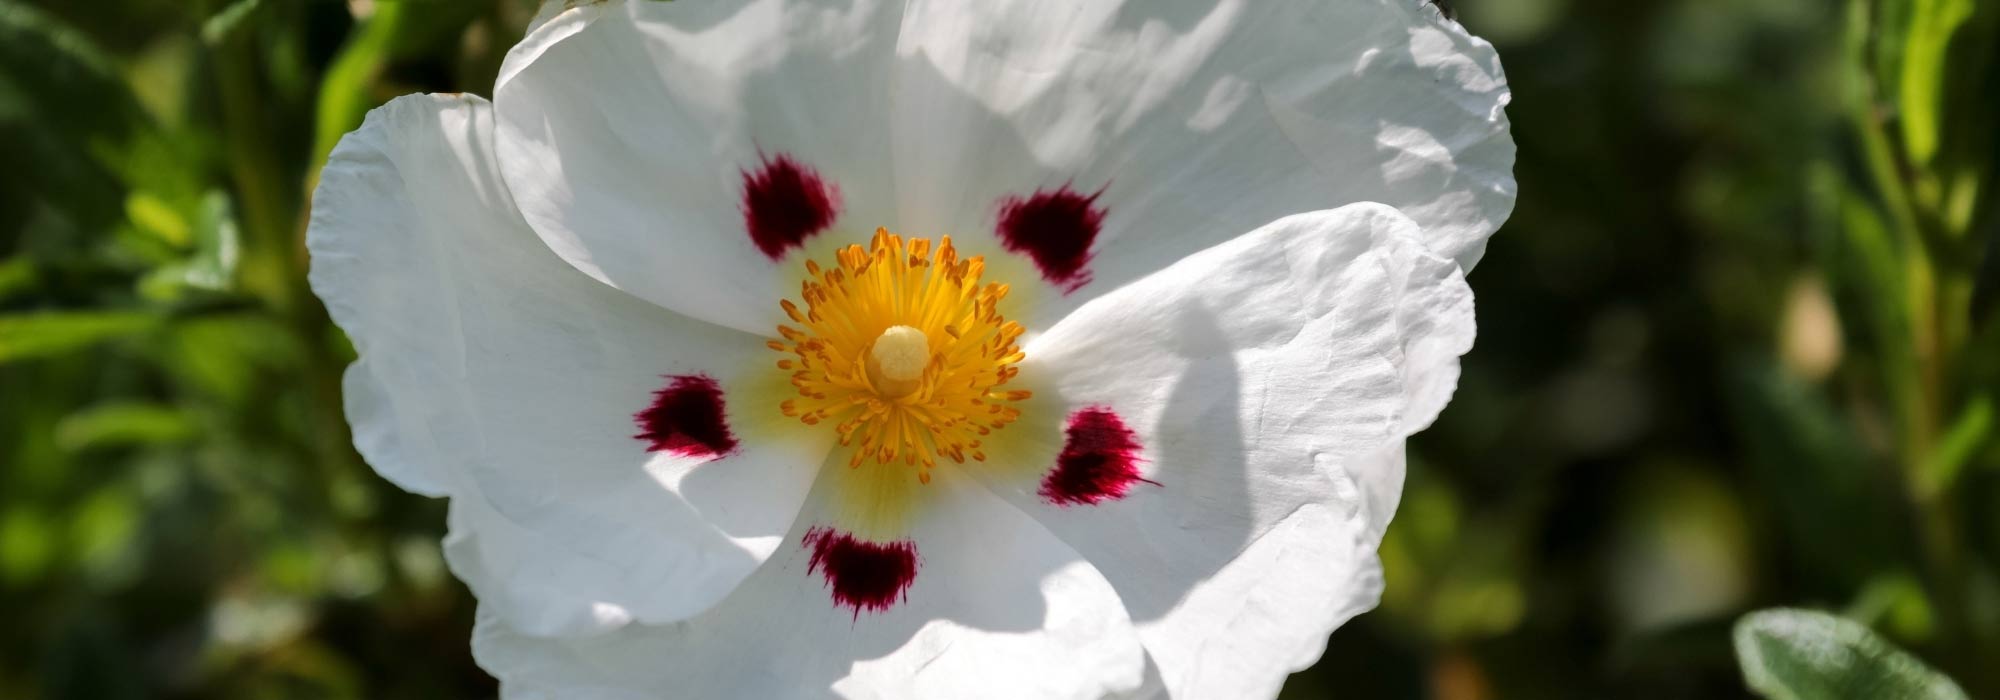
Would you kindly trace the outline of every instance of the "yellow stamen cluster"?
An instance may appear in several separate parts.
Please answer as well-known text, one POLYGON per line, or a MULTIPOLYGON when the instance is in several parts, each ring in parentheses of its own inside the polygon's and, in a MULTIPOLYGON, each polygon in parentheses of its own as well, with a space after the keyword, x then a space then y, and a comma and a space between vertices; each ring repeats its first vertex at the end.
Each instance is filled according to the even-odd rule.
POLYGON ((1002 283, 979 284, 985 265, 982 257, 959 258, 948 236, 941 239, 933 257, 930 239, 904 239, 879 228, 867 247, 851 245, 837 251, 837 266, 826 270, 808 259, 802 293, 805 309, 786 299, 780 304, 794 325, 777 326, 782 340, 769 340, 769 347, 790 356, 776 364, 789 372, 799 397, 783 401, 780 410, 810 426, 832 422, 842 445, 854 447, 848 466, 858 467, 871 457, 881 465, 896 462, 918 467, 918 478, 926 484, 940 454, 962 464, 966 458, 985 461, 981 438, 1017 420, 1021 411, 1010 404, 1030 398, 1030 391, 1002 388, 1019 373, 1021 324, 1004 319, 995 309, 1010 288, 1002 283))

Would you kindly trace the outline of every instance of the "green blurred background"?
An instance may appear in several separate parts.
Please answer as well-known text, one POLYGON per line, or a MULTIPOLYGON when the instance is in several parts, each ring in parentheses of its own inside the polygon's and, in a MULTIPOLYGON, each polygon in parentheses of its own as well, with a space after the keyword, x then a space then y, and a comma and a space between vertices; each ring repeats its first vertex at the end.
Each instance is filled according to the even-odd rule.
MULTIPOLYGON (((1858 620, 1952 676, 1975 697, 2000 697, 2000 451, 1994 404, 2000 385, 2000 188, 2000 1, 1961 0, 1456 0, 1460 21, 1499 47, 1513 87, 1520 205, 1473 275, 1482 329, 1451 408, 1414 443, 1404 503, 1383 547, 1388 584, 1381 607, 1334 633, 1322 664, 1293 678, 1285 697, 1729 697, 1746 695, 1730 644, 1731 623, 1750 610, 1779 605, 1821 608, 1858 620)), ((320 161, 372 105, 415 90, 487 93, 501 59, 535 10, 527 1, 0 0, 0 406, 0 698, 475 698, 496 692, 467 652, 473 602, 440 561, 444 504, 396 491, 353 454, 340 410, 338 375, 353 353, 304 286, 303 208, 320 161)))

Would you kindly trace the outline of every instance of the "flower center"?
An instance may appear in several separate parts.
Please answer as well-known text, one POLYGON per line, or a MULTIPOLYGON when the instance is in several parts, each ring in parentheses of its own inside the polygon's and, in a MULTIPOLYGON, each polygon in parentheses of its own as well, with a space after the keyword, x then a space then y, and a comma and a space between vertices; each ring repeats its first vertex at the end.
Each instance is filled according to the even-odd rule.
POLYGON ((884 330, 875 340, 869 352, 866 365, 868 377, 880 395, 885 398, 899 398, 915 392, 920 386, 924 369, 929 364, 931 356, 928 337, 920 330, 906 325, 896 325, 884 330))
POLYGON ((1010 290, 1006 284, 982 283, 983 257, 959 258, 947 235, 933 252, 930 239, 904 239, 879 228, 867 247, 853 244, 836 252, 837 266, 827 269, 808 259, 801 293, 805 309, 786 299, 780 303, 788 317, 803 329, 781 324, 769 347, 792 356, 778 362, 800 395, 781 403, 782 412, 810 426, 832 421, 841 445, 851 447, 850 468, 872 458, 882 465, 898 461, 918 467, 918 478, 926 484, 940 454, 956 462, 986 460, 981 438, 1017 420, 1021 410, 1010 404, 1030 398, 1030 391, 1002 388, 1018 374, 1023 354, 1015 343, 1025 330, 997 313, 997 306, 1010 290))

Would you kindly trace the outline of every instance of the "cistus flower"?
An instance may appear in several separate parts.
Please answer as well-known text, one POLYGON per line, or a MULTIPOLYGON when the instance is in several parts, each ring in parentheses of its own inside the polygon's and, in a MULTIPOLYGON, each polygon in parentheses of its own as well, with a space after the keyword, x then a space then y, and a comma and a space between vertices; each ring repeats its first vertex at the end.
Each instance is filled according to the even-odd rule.
POLYGON ((1505 83, 1492 50, 1420 0, 1036 2, 682 1, 551 4, 503 64, 491 103, 473 96, 404 96, 377 110, 335 149, 317 187, 309 233, 313 286, 360 353, 344 384, 356 446, 381 475, 416 493, 451 497, 447 561, 482 601, 472 649, 512 698, 1073 697, 1265 698, 1319 656, 1330 630, 1376 603, 1381 581, 1375 550, 1401 489, 1404 438, 1429 424, 1448 399, 1475 327, 1464 275, 1513 204, 1505 83))

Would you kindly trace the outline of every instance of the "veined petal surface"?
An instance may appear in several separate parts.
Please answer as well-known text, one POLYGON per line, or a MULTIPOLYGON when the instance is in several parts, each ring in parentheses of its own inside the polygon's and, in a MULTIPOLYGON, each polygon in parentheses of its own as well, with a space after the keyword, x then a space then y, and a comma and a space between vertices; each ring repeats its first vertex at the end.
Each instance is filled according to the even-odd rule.
MULTIPOLYGON (((1076 306, 1193 253, 1283 216, 1369 200, 1397 207, 1420 224, 1424 245, 1468 268, 1513 206, 1513 148, 1502 109, 1510 97, 1494 51, 1422 0, 1297 3, 1240 0, 800 2, 794 0, 741 0, 704 3, 611 2, 577 5, 537 28, 509 57, 497 89, 502 170, 536 233, 579 269, 628 292, 689 315, 760 333, 772 322, 769 299, 789 291, 795 273, 756 231, 752 177, 779 155, 805 167, 839 205, 808 235, 857 243, 878 225, 914 236, 952 235, 969 251, 1010 249, 1032 258, 1050 284, 1024 322, 1042 329, 1076 306), (1039 216, 1020 217, 1022 206, 1052 202, 1039 216)), ((817 210, 815 195, 768 208, 817 210)))
MULTIPOLYGON (((537 559, 475 584, 496 614, 535 634, 587 630, 631 619, 670 621, 689 617, 719 600, 778 547, 802 502, 829 441, 805 434, 790 441, 754 440, 748 424, 738 420, 740 443, 718 455, 650 450, 634 420, 672 375, 708 378, 727 389, 740 384, 742 348, 761 342, 753 337, 677 315, 596 283, 550 253, 521 221, 493 164, 491 107, 477 97, 420 95, 399 98, 371 113, 362 127, 340 141, 321 175, 308 234, 312 286, 361 355, 346 377, 348 411, 362 455, 387 477, 422 493, 480 499, 496 523, 550 544, 537 559)), ((754 411, 724 391, 725 412, 754 411)))
POLYGON ((899 50, 901 61, 895 115, 899 209, 914 230, 992 231, 993 201, 1063 187, 1091 195, 1103 214, 1088 284, 1049 305, 1038 318, 1052 320, 1071 308, 1201 250, 1284 216, 1360 202, 1388 203, 1418 223, 1423 244, 1469 270, 1514 204, 1513 147, 1503 107, 1511 98, 1494 50, 1422 0, 1359 0, 1343 2, 1267 2, 1240 0, 1085 2, 1015 0, 972 4, 911 2, 899 50))
POLYGON ((1401 483, 1401 459, 1359 472, 1348 465, 1401 442, 1412 398, 1435 390, 1429 372, 1456 373, 1456 353, 1471 345, 1471 296, 1457 265, 1425 248, 1417 224, 1386 205, 1362 204, 1286 218, 1195 255, 1088 303, 1029 345, 1023 375, 1040 377, 1072 420, 1067 443, 1076 442, 1076 416, 1112 412, 1128 428, 1137 480, 1106 499, 1078 499, 1051 491, 1075 446, 1046 444, 1037 455, 1009 455, 1049 469, 1024 475, 977 471, 999 494, 1031 514, 1101 570, 1123 598, 1170 692, 1177 697, 1274 694, 1287 673, 1311 664, 1332 627, 1373 606, 1380 591, 1372 513, 1375 481, 1401 483))
POLYGON ((1070 698, 1085 700, 1122 694, 1141 687, 1146 658, 1116 593, 1090 564, 1036 523, 957 472, 944 471, 929 486, 932 503, 909 533, 922 567, 903 600, 883 610, 853 610, 834 605, 805 544, 813 523, 829 511, 809 508, 778 553, 726 600, 705 614, 672 626, 635 624, 606 635, 566 639, 526 637, 484 611, 473 636, 479 662, 502 680, 503 697, 513 700, 631 700, 665 698, 1070 698))
POLYGON ((500 166, 528 222, 556 252, 586 274, 685 315, 765 335, 780 317, 775 302, 796 283, 796 265, 780 265, 750 236, 750 181, 778 157, 809 170, 837 203, 837 221, 849 235, 862 235, 893 222, 888 129, 882 112, 891 95, 888 79, 902 3, 860 0, 847 3, 736 2, 702 3, 611 2, 577 5, 542 24, 509 53, 496 86, 500 166))

